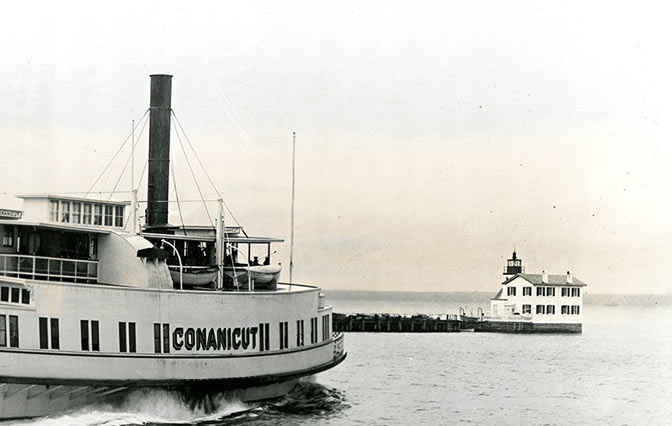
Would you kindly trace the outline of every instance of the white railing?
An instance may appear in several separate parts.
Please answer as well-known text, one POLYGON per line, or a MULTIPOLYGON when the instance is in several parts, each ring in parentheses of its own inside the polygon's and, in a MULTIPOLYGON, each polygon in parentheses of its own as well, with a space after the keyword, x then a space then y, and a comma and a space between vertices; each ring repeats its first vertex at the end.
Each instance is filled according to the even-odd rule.
POLYGON ((13 254, 0 254, 0 275, 38 280, 82 282, 97 282, 98 276, 98 261, 66 259, 38 256, 34 256, 13 254))
POLYGON ((522 321, 520 322, 528 321, 532 321, 532 315, 530 314, 513 315, 509 314, 503 314, 501 315, 487 315, 483 316, 483 320, 498 321, 522 321))
POLYGON ((344 351, 344 337, 343 333, 338 332, 334 332, 332 336, 333 336, 334 344, 334 359, 338 359, 339 358, 343 355, 344 351))

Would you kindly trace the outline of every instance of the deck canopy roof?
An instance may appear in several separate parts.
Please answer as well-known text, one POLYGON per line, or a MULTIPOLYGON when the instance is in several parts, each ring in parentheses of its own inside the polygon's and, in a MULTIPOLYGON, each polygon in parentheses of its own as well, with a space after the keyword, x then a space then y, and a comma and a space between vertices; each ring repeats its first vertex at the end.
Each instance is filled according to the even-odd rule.
MULTIPOLYGON (((207 242, 210 241, 214 242, 217 238, 215 236, 203 235, 189 235, 169 234, 153 233, 143 232, 141 235, 146 238, 157 239, 179 240, 182 241, 203 241, 207 242)), ((225 237, 222 239, 230 243, 241 243, 258 244, 267 243, 284 242, 283 239, 268 237, 225 237)))

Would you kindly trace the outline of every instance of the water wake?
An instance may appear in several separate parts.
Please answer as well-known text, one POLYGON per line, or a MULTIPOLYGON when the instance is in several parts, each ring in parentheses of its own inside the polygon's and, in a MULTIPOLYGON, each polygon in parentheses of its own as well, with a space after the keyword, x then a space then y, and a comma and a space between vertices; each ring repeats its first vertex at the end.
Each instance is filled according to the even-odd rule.
POLYGON ((224 394, 218 395, 210 395, 198 401, 191 400, 187 401, 179 392, 153 389, 143 389, 131 393, 119 404, 98 404, 85 407, 69 413, 11 423, 12 425, 33 426, 115 426, 161 424, 177 425, 188 424, 197 424, 224 418, 232 415, 250 410, 252 407, 239 401, 232 401, 224 399, 224 394))

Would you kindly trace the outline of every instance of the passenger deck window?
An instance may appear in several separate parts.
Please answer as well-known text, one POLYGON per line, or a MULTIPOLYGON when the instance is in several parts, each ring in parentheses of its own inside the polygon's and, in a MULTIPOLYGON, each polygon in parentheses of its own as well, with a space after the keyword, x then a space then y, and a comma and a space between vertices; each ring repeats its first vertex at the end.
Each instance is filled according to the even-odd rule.
POLYGON ((94 207, 94 211, 93 224, 96 225, 102 225, 103 215, 103 206, 100 204, 95 204, 94 207))
POLYGON ((109 205, 105 205, 105 226, 112 226, 113 224, 113 206, 109 205))
POLYGON ((91 224, 92 209, 92 205, 87 203, 83 205, 82 225, 83 224, 91 224))
POLYGON ((53 222, 58 222, 59 220, 59 201, 55 200, 50 200, 50 206, 49 204, 50 212, 50 221, 53 222))
POLYGON ((7 345, 7 332, 6 315, 0 315, 0 347, 6 347, 7 345))
POLYGON ((69 223, 70 221, 70 202, 66 201, 62 201, 61 204, 62 209, 62 213, 61 222, 65 223, 69 223))
POLYGON ((87 321, 89 320, 80 320, 81 340, 81 349, 84 351, 100 351, 99 332, 99 321, 95 320, 87 321))
POLYGON ((81 214, 81 203, 79 202, 73 202, 72 205, 72 223, 80 224, 81 214))
POLYGON ((18 316, 14 316, 10 315, 9 318, 9 333, 10 347, 19 347, 19 335, 18 320, 18 316))
POLYGON ((115 206, 114 226, 119 227, 123 227, 124 219, 124 206, 115 206))
POLYGON ((12 289, 11 287, 11 302, 14 303, 19 303, 20 291, 20 289, 18 288, 13 287, 12 289))

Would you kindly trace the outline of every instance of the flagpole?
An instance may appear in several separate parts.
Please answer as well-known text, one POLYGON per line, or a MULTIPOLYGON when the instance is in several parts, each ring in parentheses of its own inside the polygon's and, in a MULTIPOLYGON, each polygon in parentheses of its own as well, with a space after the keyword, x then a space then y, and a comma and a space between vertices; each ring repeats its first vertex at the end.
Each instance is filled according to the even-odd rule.
POLYGON ((294 216, 295 194, 295 148, 296 134, 297 133, 293 132, 293 140, 292 163, 292 192, 291 215, 291 222, 290 245, 290 252, 289 275, 289 287, 291 291, 293 268, 293 255, 294 233, 294 216))

